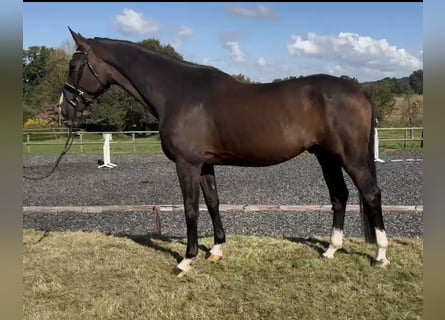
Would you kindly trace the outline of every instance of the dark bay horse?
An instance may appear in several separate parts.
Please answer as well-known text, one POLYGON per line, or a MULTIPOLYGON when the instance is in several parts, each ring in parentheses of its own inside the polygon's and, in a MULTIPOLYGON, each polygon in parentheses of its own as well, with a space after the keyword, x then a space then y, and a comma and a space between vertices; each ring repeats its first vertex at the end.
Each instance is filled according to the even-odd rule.
POLYGON ((213 224, 214 232, 214 246, 210 251, 210 261, 218 261, 222 256, 222 245, 225 241, 225 232, 221 221, 214 169, 214 165, 251 166, 268 166, 281 163, 295 157, 304 151, 312 153, 317 157, 329 190, 333 213, 333 224, 330 244, 323 256, 332 259, 336 251, 342 247, 344 220, 348 191, 343 177, 342 168, 347 172, 360 192, 366 240, 377 244, 376 266, 386 266, 389 262, 385 255, 388 244, 383 221, 381 203, 381 193, 377 183, 373 149, 374 143, 373 133, 375 120, 373 108, 359 85, 349 80, 327 75, 315 75, 297 79, 272 83, 256 84, 246 84, 215 68, 181 61, 130 42, 101 38, 88 39, 69 29, 77 46, 69 65, 69 74, 63 89, 62 113, 66 119, 78 120, 84 109, 111 85, 119 85, 132 95, 158 119, 162 148, 166 156, 175 163, 183 197, 187 235, 187 247, 184 259, 178 264, 177 269, 183 273, 190 270, 192 260, 198 254, 198 231, 199 197, 201 188, 213 224))

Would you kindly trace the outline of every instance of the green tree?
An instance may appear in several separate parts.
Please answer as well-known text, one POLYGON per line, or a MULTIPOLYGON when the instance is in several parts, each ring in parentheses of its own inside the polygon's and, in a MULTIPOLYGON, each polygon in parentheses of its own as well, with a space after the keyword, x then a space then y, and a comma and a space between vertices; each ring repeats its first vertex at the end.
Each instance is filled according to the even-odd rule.
POLYGON ((418 71, 414 71, 409 77, 409 84, 414 93, 421 94, 423 94, 423 70, 416 70, 418 71))
POLYGON ((36 90, 33 101, 41 108, 45 108, 49 105, 56 105, 59 99, 61 93, 62 87, 68 73, 68 67, 70 56, 62 49, 54 49, 48 53, 48 61, 45 70, 45 76, 36 87, 36 90))
POLYGON ((341 75, 340 78, 350 80, 356 83, 359 83, 357 78, 353 77, 352 78, 346 75, 341 75))
POLYGON ((69 58, 63 50, 43 47, 34 46, 23 51, 23 119, 24 123, 29 119, 35 117, 44 119, 50 121, 58 120, 58 112, 56 106, 61 90, 61 84, 65 80, 69 58))
POLYGON ((301 75, 299 77, 293 76, 289 76, 282 78, 276 78, 271 81, 273 82, 278 82, 283 81, 297 79, 305 77, 301 75))
POLYGON ((420 125, 422 121, 421 116, 421 103, 413 97, 413 95, 409 93, 407 93, 404 98, 404 104, 402 110, 402 115, 404 122, 407 126, 411 126, 420 125))
MULTIPOLYGON (((130 95, 123 89, 118 86, 112 86, 108 91, 98 98, 96 102, 89 109, 86 119, 85 128, 89 130, 99 131, 108 130, 118 131, 127 130, 143 130, 150 129, 154 130, 158 128, 157 119, 130 95)), ((182 55, 175 51, 173 47, 169 45, 162 45, 158 39, 148 39, 138 42, 138 44, 173 57, 183 61, 182 55)))
POLYGON ((398 95, 402 95, 409 91, 408 90, 409 88, 402 84, 402 83, 399 79, 386 77, 383 79, 377 82, 387 87, 393 94, 398 95))
POLYGON ((239 81, 246 83, 254 83, 249 77, 244 75, 240 73, 238 74, 232 74, 232 78, 233 77, 239 81))
POLYGON ((131 97, 119 87, 113 85, 106 93, 98 97, 92 105, 86 110, 88 110, 85 115, 85 123, 83 127, 90 131, 122 131, 125 126, 125 109, 131 97))
POLYGON ((162 45, 158 39, 150 38, 152 39, 146 39, 139 42, 138 43, 143 46, 158 52, 160 52, 180 60, 183 60, 183 56, 177 52, 176 51, 172 46, 168 44, 166 45, 162 45))
POLYGON ((96 102, 89 109, 85 129, 96 131, 109 130, 121 131, 128 130, 154 130, 158 128, 157 119, 128 93, 125 90, 118 86, 112 86, 107 92, 97 98, 96 102))
POLYGON ((49 57, 49 53, 52 49, 47 48, 44 46, 32 46, 27 49, 23 51, 22 61, 23 67, 23 99, 25 104, 32 108, 35 107, 33 99, 36 88, 44 78, 46 75, 48 61, 49 57))
POLYGON ((385 120, 385 117, 391 113, 394 107, 395 103, 395 96, 390 87, 384 83, 380 82, 364 87, 365 92, 369 95, 371 102, 376 108, 376 117, 380 123, 385 120))
POLYGON ((30 106, 24 103, 23 104, 23 124, 30 119, 34 118, 36 115, 36 110, 30 106))

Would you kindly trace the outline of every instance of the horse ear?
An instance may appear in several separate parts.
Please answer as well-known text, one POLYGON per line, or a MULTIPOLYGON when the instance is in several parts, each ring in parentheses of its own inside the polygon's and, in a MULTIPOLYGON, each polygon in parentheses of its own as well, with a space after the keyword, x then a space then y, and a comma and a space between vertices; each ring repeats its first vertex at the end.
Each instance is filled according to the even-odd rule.
POLYGON ((78 51, 79 50, 86 49, 87 47, 87 42, 85 38, 79 33, 74 32, 69 26, 68 28, 77 46, 78 51))

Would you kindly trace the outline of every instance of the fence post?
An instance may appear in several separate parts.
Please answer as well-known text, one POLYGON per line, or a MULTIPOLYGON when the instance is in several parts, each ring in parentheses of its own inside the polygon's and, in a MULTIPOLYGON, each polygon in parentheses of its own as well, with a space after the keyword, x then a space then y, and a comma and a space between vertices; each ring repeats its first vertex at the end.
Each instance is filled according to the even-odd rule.
POLYGON ((404 132, 404 148, 405 150, 407 146, 408 130, 408 129, 405 129, 404 132))
POLYGON ((27 152, 29 155, 30 151, 30 134, 27 134, 27 152))
POLYGON ((83 153, 83 136, 81 131, 79 134, 80 147, 80 151, 82 155, 83 153))
POLYGON ((133 131, 132 136, 133 149, 133 153, 136 153, 136 145, 135 138, 135 134, 133 131))
POLYGON ((421 132, 421 142, 420 147, 423 148, 423 144, 424 140, 423 141, 424 137, 424 130, 422 127, 421 132))
POLYGON ((379 145, 378 130, 376 126, 374 129, 374 157, 376 162, 384 162, 384 160, 380 159, 379 156, 379 145))

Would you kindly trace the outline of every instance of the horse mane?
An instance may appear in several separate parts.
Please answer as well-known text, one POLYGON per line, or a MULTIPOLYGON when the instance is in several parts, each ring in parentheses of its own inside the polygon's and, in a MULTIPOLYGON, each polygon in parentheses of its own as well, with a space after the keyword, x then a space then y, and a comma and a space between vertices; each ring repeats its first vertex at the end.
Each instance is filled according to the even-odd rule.
POLYGON ((143 53, 152 55, 164 60, 166 60, 176 64, 188 67, 192 67, 202 69, 206 69, 210 71, 222 73, 223 74, 232 77, 228 74, 214 67, 200 64, 178 59, 162 52, 151 49, 141 44, 125 40, 110 39, 110 38, 95 37, 95 38, 89 40, 103 42, 116 47, 130 47, 135 49, 143 53))

